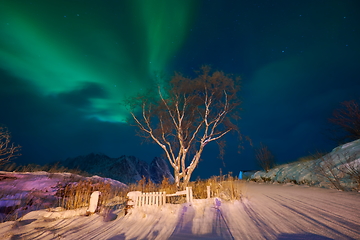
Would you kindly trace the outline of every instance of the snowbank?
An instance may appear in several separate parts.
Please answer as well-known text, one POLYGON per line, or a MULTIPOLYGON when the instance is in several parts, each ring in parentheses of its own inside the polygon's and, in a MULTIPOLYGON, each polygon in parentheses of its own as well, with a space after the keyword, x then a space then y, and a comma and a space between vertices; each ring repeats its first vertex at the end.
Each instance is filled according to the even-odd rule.
MULTIPOLYGON (((108 178, 102 178, 98 176, 88 177, 84 177, 79 175, 68 173, 50 173, 42 171, 36 172, 10 172, 0 171, 0 222, 13 219, 9 214, 11 214, 15 217, 20 217, 31 211, 42 209, 49 209, 58 203, 58 198, 56 194, 60 188, 64 187, 65 184, 74 183, 80 181, 103 182, 110 185, 113 188, 119 189, 128 187, 127 185, 115 180, 108 178)), ((80 211, 61 213, 58 211, 48 211, 47 215, 51 218, 65 218, 62 214, 68 215, 66 217, 70 217, 83 214, 81 209, 80 211)), ((86 210, 84 210, 84 215, 86 210)))
POLYGON ((328 188, 342 188, 348 190, 359 189, 359 182, 351 176, 351 171, 355 171, 355 175, 360 172, 360 139, 339 146, 333 149, 332 151, 321 158, 310 161, 302 161, 281 165, 272 169, 267 172, 259 171, 252 175, 251 179, 255 181, 261 181, 279 183, 285 183, 292 182, 298 184, 304 184, 328 188))

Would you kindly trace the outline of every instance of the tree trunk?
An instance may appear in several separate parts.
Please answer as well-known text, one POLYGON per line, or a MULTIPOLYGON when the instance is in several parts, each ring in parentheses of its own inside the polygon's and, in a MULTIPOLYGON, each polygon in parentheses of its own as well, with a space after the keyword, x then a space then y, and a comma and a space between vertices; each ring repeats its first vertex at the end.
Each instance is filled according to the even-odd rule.
POLYGON ((183 179, 183 188, 185 189, 187 186, 190 180, 191 175, 187 174, 186 174, 183 179))
POLYGON ((174 170, 174 180, 176 184, 177 188, 181 187, 180 186, 180 181, 179 172, 175 167, 174 170))

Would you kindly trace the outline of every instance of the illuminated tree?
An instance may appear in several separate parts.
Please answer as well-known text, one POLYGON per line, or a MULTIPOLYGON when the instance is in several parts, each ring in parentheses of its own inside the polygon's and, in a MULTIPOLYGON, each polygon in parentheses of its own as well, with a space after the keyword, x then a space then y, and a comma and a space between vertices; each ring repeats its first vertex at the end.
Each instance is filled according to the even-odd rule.
POLYGON ((343 131, 347 133, 346 135, 340 138, 340 141, 343 142, 343 140, 353 140, 360 139, 360 108, 359 104, 354 100, 350 100, 352 101, 345 101, 341 103, 341 107, 333 111, 333 116, 328 120, 332 123, 336 125, 343 131))
POLYGON ((21 155, 19 152, 21 147, 19 145, 15 146, 14 143, 11 143, 11 135, 7 128, 5 127, 0 126, 0 165, 4 163, 9 161, 14 158, 21 155))
MULTIPOLYGON (((154 94, 145 94, 139 95, 129 100, 128 104, 133 119, 140 130, 141 136, 152 139, 163 149, 167 158, 174 170, 174 177, 178 188, 182 182, 183 188, 187 185, 194 170, 197 166, 204 149, 207 144, 213 141, 217 141, 228 133, 233 130, 239 133, 238 127, 232 122, 239 119, 238 109, 241 102, 238 97, 238 93, 240 89, 240 79, 229 76, 220 71, 216 71, 212 73, 209 66, 203 66, 195 79, 186 77, 176 72, 166 87, 158 85, 157 90, 154 94)), ((218 141, 220 147, 224 146, 223 141, 218 141)))

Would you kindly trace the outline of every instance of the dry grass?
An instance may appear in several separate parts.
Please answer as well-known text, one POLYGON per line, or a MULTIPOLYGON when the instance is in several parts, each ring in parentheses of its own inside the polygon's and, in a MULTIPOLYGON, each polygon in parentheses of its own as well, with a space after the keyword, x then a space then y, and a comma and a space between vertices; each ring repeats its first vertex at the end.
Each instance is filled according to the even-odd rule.
POLYGON ((322 158, 323 156, 327 154, 327 152, 325 152, 317 150, 316 152, 306 156, 300 158, 296 161, 302 162, 306 162, 322 158))
MULTIPOLYGON (((210 186, 211 197, 218 197, 224 200, 237 200, 241 199, 241 188, 239 184, 239 180, 235 179, 230 173, 226 175, 214 176, 208 179, 204 180, 199 179, 195 181, 189 183, 188 187, 192 187, 193 195, 194 199, 207 199, 207 186, 210 186)), ((165 192, 168 194, 177 193, 178 189, 175 183, 170 183, 167 178, 163 179, 162 184, 155 184, 143 178, 135 184, 129 185, 128 191, 155 192, 165 192)), ((171 203, 180 203, 185 201, 185 197, 180 196, 178 197, 171 197, 170 200, 171 203)))
POLYGON ((90 181, 79 181, 81 182, 67 184, 63 187, 59 188, 56 194, 59 198, 59 207, 69 210, 70 209, 75 209, 88 206, 89 205, 90 195, 95 191, 100 191, 101 195, 100 199, 101 203, 105 203, 111 194, 111 189, 110 184, 100 183, 93 183, 90 181))
POLYGON ((128 184, 128 191, 134 191, 151 192, 158 192, 160 187, 159 185, 152 182, 153 181, 149 181, 144 177, 136 183, 128 184))
MULTIPOLYGON (((135 184, 131 184, 126 188, 115 188, 109 184, 97 180, 85 179, 78 176, 78 178, 72 177, 65 180, 62 184, 57 186, 58 190, 55 196, 47 196, 42 192, 33 192, 29 194, 26 200, 23 200, 19 209, 13 209, 4 219, 0 219, 0 222, 11 220, 15 220, 19 218, 17 210, 25 209, 31 206, 31 211, 46 208, 50 209, 60 207, 66 210, 76 209, 89 206, 90 196, 95 191, 101 191, 98 207, 98 211, 105 214, 113 210, 125 209, 127 198, 127 193, 131 191, 154 192, 165 192, 168 194, 174 193, 178 191, 176 184, 169 182, 169 179, 164 179, 161 184, 156 184, 143 178, 135 184)), ((214 176, 206 180, 197 180, 189 183, 189 187, 192 187, 194 199, 207 199, 207 186, 210 186, 211 192, 211 197, 218 197, 224 200, 232 200, 241 199, 242 191, 240 181, 228 174, 229 175, 214 176)), ((186 201, 185 196, 175 196, 173 197, 168 197, 168 202, 175 204, 183 203, 186 201)))
POLYGON ((206 180, 198 180, 194 182, 190 182, 189 186, 191 186, 193 190, 193 195, 195 199, 203 199, 207 198, 207 186, 210 186, 210 190, 211 194, 210 197, 217 197, 227 201, 232 200, 241 200, 241 190, 239 186, 239 180, 235 179, 230 173, 226 175, 214 176, 206 180))

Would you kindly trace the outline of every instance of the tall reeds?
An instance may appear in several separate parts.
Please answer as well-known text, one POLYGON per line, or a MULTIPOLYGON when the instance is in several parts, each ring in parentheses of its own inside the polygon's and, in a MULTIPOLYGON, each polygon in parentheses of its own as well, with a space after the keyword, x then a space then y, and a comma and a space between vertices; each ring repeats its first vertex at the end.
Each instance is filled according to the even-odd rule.
POLYGON ((116 193, 111 187, 109 183, 100 182, 94 183, 88 180, 83 180, 85 181, 81 181, 74 183, 69 183, 59 189, 56 195, 59 197, 59 207, 69 210, 70 209, 74 209, 83 207, 87 207, 89 205, 90 195, 95 191, 100 191, 101 193, 99 200, 99 206, 105 205, 108 200, 116 194, 116 193))

